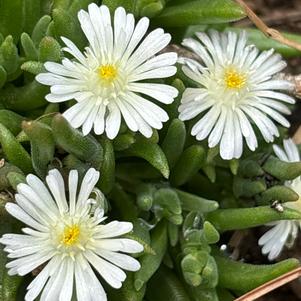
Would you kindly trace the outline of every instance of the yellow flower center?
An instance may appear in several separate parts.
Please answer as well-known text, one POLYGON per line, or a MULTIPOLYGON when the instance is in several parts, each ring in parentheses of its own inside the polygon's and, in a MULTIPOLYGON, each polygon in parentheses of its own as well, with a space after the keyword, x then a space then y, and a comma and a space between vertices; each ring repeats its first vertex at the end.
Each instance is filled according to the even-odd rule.
POLYGON ((243 74, 237 72, 236 70, 232 69, 228 69, 225 73, 225 83, 228 89, 240 89, 245 85, 246 81, 246 76, 243 74))
POLYGON ((79 238, 80 233, 80 229, 78 225, 75 225, 71 226, 65 227, 61 242, 66 246, 71 246, 77 243, 79 238))
POLYGON ((101 79, 107 81, 109 83, 110 83, 116 78, 117 74, 117 68, 113 65, 107 64, 109 65, 104 65, 98 68, 98 74, 101 79))

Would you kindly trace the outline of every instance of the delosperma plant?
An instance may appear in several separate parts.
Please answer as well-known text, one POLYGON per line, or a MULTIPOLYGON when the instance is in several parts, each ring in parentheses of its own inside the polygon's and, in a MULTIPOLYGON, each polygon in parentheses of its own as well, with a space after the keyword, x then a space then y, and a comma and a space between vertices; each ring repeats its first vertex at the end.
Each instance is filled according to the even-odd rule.
POLYGON ((1 155, 0 178, 1 253, 0 268, 0 300, 85 301, 166 301, 228 301, 298 267, 299 261, 293 258, 278 260, 283 249, 292 247, 299 234, 301 215, 301 165, 298 147, 288 135, 289 124, 287 117, 294 108, 293 84, 278 75, 286 66, 285 57, 301 55, 298 51, 263 37, 259 30, 231 27, 232 22, 246 17, 242 8, 230 0, 72 0, 37 1, 3 0, 0 7, 0 133, 1 155), (262 251, 263 264, 255 264, 246 258, 233 256, 229 240, 234 232, 266 225, 256 247, 262 251), (275 49, 267 49, 268 42, 275 49))

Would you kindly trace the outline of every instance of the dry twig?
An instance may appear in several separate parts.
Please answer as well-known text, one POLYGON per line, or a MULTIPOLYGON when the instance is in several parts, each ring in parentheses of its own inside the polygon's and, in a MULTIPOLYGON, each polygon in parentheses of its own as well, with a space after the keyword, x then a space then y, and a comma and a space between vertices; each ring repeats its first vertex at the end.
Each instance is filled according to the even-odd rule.
POLYGON ((272 291, 283 285, 292 281, 300 277, 301 275, 301 267, 298 268, 283 275, 264 284, 260 286, 240 297, 234 300, 237 301, 252 301, 257 299, 262 296, 263 296, 272 291))
POLYGON ((281 43, 294 48, 300 51, 301 51, 301 44, 286 38, 278 31, 275 29, 268 27, 253 11, 243 0, 234 0, 242 7, 249 18, 255 25, 258 29, 262 31, 266 36, 271 38, 281 43))
POLYGON ((301 74, 295 75, 288 74, 284 73, 279 73, 281 74, 277 75, 277 78, 286 80, 290 82, 294 85, 294 88, 292 92, 297 98, 301 98, 301 74))
MULTIPOLYGON (((288 11, 278 11, 269 15, 261 17, 261 19, 265 24, 269 26, 282 24, 288 20, 289 20, 290 24, 292 22, 297 22, 301 20, 301 11, 297 10, 292 10, 288 11)), ((249 19, 245 18, 236 22, 233 26, 246 27, 250 26, 254 23, 249 19)))
POLYGON ((292 140, 293 140, 295 144, 301 144, 301 127, 299 127, 294 134, 292 138, 292 140))

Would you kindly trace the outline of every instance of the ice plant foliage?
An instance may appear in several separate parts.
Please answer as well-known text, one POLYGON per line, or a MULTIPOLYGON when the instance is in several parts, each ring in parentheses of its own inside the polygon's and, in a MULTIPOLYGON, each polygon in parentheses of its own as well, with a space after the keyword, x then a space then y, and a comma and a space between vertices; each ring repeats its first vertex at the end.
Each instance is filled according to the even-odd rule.
MULTIPOLYGON (((273 260, 280 254, 285 245, 289 247, 293 244, 297 236, 299 229, 301 226, 301 221, 297 220, 283 220, 275 222, 269 224, 274 226, 268 231, 259 239, 259 243, 262 247, 262 254, 268 254, 268 259, 273 260)), ((286 162, 300 162, 300 156, 297 147, 291 139, 283 141, 284 150, 275 144, 273 147, 274 151, 278 158, 286 162)), ((299 195, 299 199, 295 202, 289 202, 282 204, 286 207, 301 211, 301 178, 298 177, 292 181, 286 181, 285 185, 289 187, 295 191, 299 195)))
POLYGON ((46 178, 47 186, 37 177, 31 174, 26 177, 27 183, 17 185, 16 203, 7 203, 6 210, 13 216, 29 226, 21 230, 26 234, 4 234, 0 242, 6 246, 4 250, 9 253, 8 257, 12 259, 7 265, 9 275, 25 275, 44 264, 43 269, 28 287, 28 291, 25 298, 26 301, 35 300, 40 294, 40 300, 71 300, 74 290, 76 294, 76 300, 82 301, 93 300, 98 301, 107 299, 106 294, 94 271, 95 269, 103 279, 115 288, 120 288, 127 275, 121 270, 138 271, 140 267, 139 261, 123 253, 137 253, 143 250, 143 246, 134 240, 118 237, 131 231, 133 226, 130 222, 123 222, 113 221, 107 224, 101 224, 105 219, 103 209, 98 207, 92 214, 91 210, 94 200, 88 198, 99 178, 99 172, 91 168, 86 173, 78 190, 78 173, 74 169, 70 172, 68 182, 69 197, 67 199, 62 175, 56 170, 51 170, 46 178))
POLYGON ((233 32, 219 33, 211 30, 208 35, 201 32, 196 33, 198 40, 190 38, 184 40, 182 44, 199 56, 201 62, 188 58, 180 58, 180 62, 184 63, 183 72, 196 83, 197 87, 187 88, 183 95, 179 111, 181 120, 190 120, 199 115, 199 119, 194 125, 191 132, 199 141, 208 138, 208 144, 211 149, 220 143, 220 154, 223 159, 241 158, 243 150, 243 137, 250 150, 254 151, 257 146, 257 140, 253 127, 254 123, 258 128, 266 142, 272 142, 275 136, 279 136, 278 130, 272 119, 287 128, 290 123, 281 115, 291 113, 285 103, 294 104, 294 99, 283 93, 275 90, 288 90, 292 88, 290 83, 284 80, 272 78, 275 74, 283 69, 286 65, 279 54, 274 54, 273 50, 265 51, 261 53, 254 45, 247 45, 247 37, 245 31, 238 35, 233 32))
POLYGON ((67 110, 64 115, 74 128, 82 127, 83 135, 87 134, 93 129, 98 136, 105 131, 108 137, 113 139, 118 133, 122 117, 131 131, 140 131, 146 137, 152 136, 152 128, 158 129, 162 128, 162 122, 168 121, 168 116, 165 111, 152 101, 148 99, 149 97, 161 103, 168 104, 172 103, 178 92, 174 87, 160 83, 155 83, 153 79, 160 79, 170 77, 176 73, 175 63, 177 59, 177 54, 172 52, 155 55, 166 47, 171 40, 171 36, 159 28, 147 33, 149 25, 149 19, 145 16, 135 24, 134 16, 126 13, 123 7, 117 8, 112 21, 109 9, 103 5, 99 7, 95 4, 90 4, 87 12, 82 10, 77 14, 81 27, 89 42, 83 54, 73 42, 66 38, 61 38, 66 45, 64 51, 73 55, 74 61, 64 57, 61 64, 50 62, 45 63, 46 73, 39 74, 35 79, 40 83, 51 86, 51 93, 46 96, 47 101, 57 103, 75 99, 77 103, 67 110))
MULTIPOLYGON (((274 260, 284 247, 292 245, 301 227, 301 164, 297 149, 291 140, 284 140, 284 149, 274 145, 274 150, 280 161, 266 152, 267 146, 277 135, 281 141, 288 132, 279 126, 289 127, 286 117, 295 101, 286 93, 293 86, 276 74, 285 67, 285 62, 272 50, 261 52, 253 45, 248 45, 246 32, 238 28, 231 32, 231 22, 246 17, 245 11, 236 1, 226 0, 106 0, 102 1, 84 0, 44 0, 41 8, 38 0, 0 0, 0 191, 0 256, 0 301, 95 301, 191 300, 220 300, 248 291, 299 266, 299 261, 293 258, 271 265, 245 264, 239 257, 235 263, 229 253, 227 232, 267 225, 266 233, 258 240, 264 254, 274 260), (195 38, 186 38, 193 25, 204 24, 208 32, 197 32, 195 38), (274 209, 263 205, 269 200, 281 200, 285 210, 277 202, 274 209), (214 22, 229 30, 223 33, 210 30, 214 22), (184 49, 173 44, 183 39, 184 49), (167 33, 169 29, 177 35, 173 38, 167 33), (123 221, 117 221, 113 216, 121 216, 123 221), (232 162, 224 162, 233 158, 240 158, 232 162)), ((263 40, 261 30, 247 29, 258 48, 273 46, 285 57, 300 57, 298 50, 267 39, 263 40)))

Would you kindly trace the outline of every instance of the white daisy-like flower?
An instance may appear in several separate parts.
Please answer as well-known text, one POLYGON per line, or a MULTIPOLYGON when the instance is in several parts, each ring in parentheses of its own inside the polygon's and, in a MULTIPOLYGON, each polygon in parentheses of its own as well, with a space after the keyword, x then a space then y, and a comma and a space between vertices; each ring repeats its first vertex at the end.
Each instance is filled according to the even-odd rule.
POLYGON ((75 99, 77 103, 67 110, 64 115, 74 128, 82 127, 83 135, 87 134, 93 129, 98 136, 105 131, 108 137, 112 139, 118 134, 122 116, 129 129, 135 132, 138 131, 148 138, 152 135, 152 128, 162 129, 162 122, 168 121, 168 114, 160 107, 145 97, 150 97, 161 103, 168 104, 172 103, 178 92, 174 87, 159 83, 154 83, 153 79, 160 79, 170 77, 176 73, 176 68, 177 54, 172 52, 157 54, 169 44, 172 37, 160 28, 154 30, 147 34, 149 26, 149 18, 143 17, 135 26, 135 20, 133 14, 127 14, 122 7, 117 8, 113 20, 111 20, 110 12, 107 6, 103 5, 99 7, 95 4, 90 4, 87 12, 82 10, 77 14, 82 29, 87 38, 89 45, 83 54, 73 42, 66 38, 61 37, 66 46, 63 50, 73 55, 74 61, 64 57, 61 64, 50 62, 45 62, 45 67, 48 72, 37 75, 36 80, 43 84, 51 86, 50 92, 45 98, 50 102, 57 103, 75 99), (149 84, 147 80, 153 80, 149 84))
POLYGON ((294 104, 294 99, 283 93, 275 90, 292 90, 292 84, 287 81, 273 78, 275 74, 283 69, 286 65, 279 54, 274 54, 273 49, 260 53, 254 45, 247 45, 247 37, 244 31, 239 35, 233 32, 218 33, 217 31, 210 31, 208 35, 201 32, 196 33, 198 40, 190 38, 184 40, 183 45, 193 51, 200 59, 201 63, 189 58, 180 58, 180 62, 184 63, 183 72, 197 84, 198 88, 189 88, 184 92, 179 109, 179 118, 184 121, 192 119, 201 114, 199 121, 193 127, 191 133, 198 140, 208 139, 208 144, 211 149, 220 143, 220 154, 223 159, 241 158, 243 150, 243 136, 250 150, 254 151, 257 146, 257 139, 253 129, 254 124, 258 128, 266 142, 272 142, 275 136, 279 136, 278 130, 271 118, 286 128, 290 124, 281 114, 291 114, 285 103, 294 104))
POLYGON ((107 224, 99 224, 106 219, 101 208, 97 208, 92 214, 90 210, 95 200, 89 198, 93 188, 99 178, 99 172, 91 168, 86 173, 78 190, 78 171, 72 170, 69 175, 68 184, 69 197, 66 197, 64 181, 62 175, 55 169, 50 171, 46 178, 47 188, 37 176, 31 174, 26 177, 27 184, 21 184, 17 185, 16 203, 7 203, 5 208, 13 216, 29 226, 21 230, 26 234, 4 234, 0 241, 4 246, 9 258, 14 259, 6 265, 9 275, 25 275, 42 266, 41 271, 28 287, 28 291, 25 297, 25 301, 35 300, 39 296, 41 301, 58 300, 70 301, 74 292, 76 292, 76 300, 81 301, 93 300, 98 301, 107 300, 105 292, 94 271, 95 269, 102 278, 114 288, 120 288, 127 275, 121 270, 136 271, 140 268, 139 261, 123 253, 137 253, 143 250, 143 246, 134 240, 118 237, 131 231, 133 227, 132 223, 113 221, 107 224))
MULTIPOLYGON (((301 228, 301 221, 297 220, 283 220, 274 222, 268 224, 274 226, 264 234, 259 240, 259 245, 262 246, 262 254, 268 254, 268 259, 273 260, 279 255, 284 247, 285 246, 291 247, 293 244, 298 234, 298 229, 301 228)), ((300 156, 297 147, 291 139, 283 141, 284 150, 277 145, 273 145, 274 152, 280 160, 287 162, 300 162, 300 156)), ((299 199, 295 202, 288 202, 283 204, 283 206, 289 208, 301 211, 301 177, 297 177, 297 178, 291 181, 286 181, 284 184, 293 190, 299 195, 299 199)))

